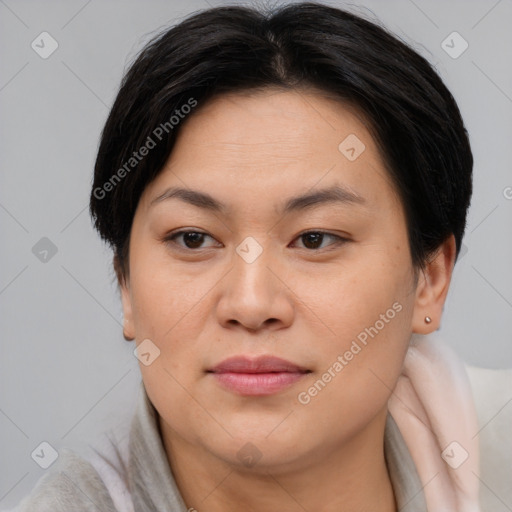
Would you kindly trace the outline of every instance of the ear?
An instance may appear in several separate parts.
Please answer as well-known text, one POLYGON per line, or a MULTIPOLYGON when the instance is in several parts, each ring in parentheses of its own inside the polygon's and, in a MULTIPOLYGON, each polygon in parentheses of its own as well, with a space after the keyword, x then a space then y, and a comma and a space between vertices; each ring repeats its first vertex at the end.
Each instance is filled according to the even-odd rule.
POLYGON ((416 290, 416 295, 412 323, 412 329, 414 333, 427 334, 439 329, 444 305, 447 295, 455 262, 456 252, 456 245, 454 236, 450 235, 442 244, 420 273, 416 290), (430 317, 431 321, 429 324, 425 322, 425 317, 430 317))
POLYGON ((128 278, 122 270, 119 258, 116 254, 113 260, 114 269, 117 277, 121 297, 123 313, 123 335, 126 341, 131 341, 135 339, 135 332, 133 319, 132 304, 128 278))

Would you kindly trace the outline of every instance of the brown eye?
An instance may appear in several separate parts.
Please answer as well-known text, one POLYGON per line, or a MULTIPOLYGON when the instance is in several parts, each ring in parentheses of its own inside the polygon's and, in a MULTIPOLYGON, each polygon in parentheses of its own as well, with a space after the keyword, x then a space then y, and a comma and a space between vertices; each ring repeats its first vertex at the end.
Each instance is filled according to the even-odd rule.
POLYGON ((170 235, 166 238, 166 242, 172 243, 179 246, 180 248, 189 249, 198 249, 203 248, 202 245, 204 242, 206 237, 213 238, 205 233, 191 230, 187 231, 183 230, 170 235), (184 243, 177 243, 176 240, 181 237, 184 243))
POLYGON ((339 245, 343 243, 348 241, 348 239, 329 233, 321 231, 310 231, 301 234, 297 239, 301 239, 303 242, 304 248, 312 250, 316 250, 325 248, 327 246, 321 247, 325 239, 333 239, 335 243, 327 244, 328 245, 339 245))

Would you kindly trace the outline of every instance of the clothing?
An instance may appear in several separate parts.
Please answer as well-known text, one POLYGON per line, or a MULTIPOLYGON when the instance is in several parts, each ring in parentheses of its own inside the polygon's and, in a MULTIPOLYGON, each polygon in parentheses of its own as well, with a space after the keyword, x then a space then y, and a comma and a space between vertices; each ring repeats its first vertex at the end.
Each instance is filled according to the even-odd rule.
MULTIPOLYGON (((181 497, 168 464, 159 431, 157 414, 141 383, 137 410, 132 422, 128 447, 124 446, 116 454, 116 445, 112 445, 111 450, 107 457, 99 455, 90 462, 70 451, 63 450, 51 474, 45 475, 34 490, 28 503, 20 507, 20 512, 57 512, 74 510, 78 511, 127 512, 186 512, 188 509, 181 497), (114 472, 108 461, 114 465, 114 472), (128 456, 132 462, 128 466, 128 456)), ((388 414, 385 432, 385 453, 398 505, 402 512, 426 512, 420 482, 413 463, 392 417, 388 414)))
MULTIPOLYGON (((499 407, 512 392, 512 371, 483 370, 464 366, 452 351, 433 338, 413 336, 398 384, 390 400, 384 438, 384 453, 399 512, 498 512, 512 506, 512 450, 494 446, 489 437, 496 434, 510 449, 511 443, 512 408, 499 407), (470 454, 456 470, 444 461, 459 462, 465 456, 460 447, 454 445, 446 451, 444 460, 440 453, 455 440, 470 454), (482 453, 480 480, 476 475, 479 471, 478 437, 473 436, 480 429, 480 445, 490 449, 490 453, 482 453), (486 404, 475 413, 473 397, 486 404), (486 386, 494 394, 490 397, 481 388, 486 386), (496 415, 489 423, 490 413, 496 415), (478 503, 478 490, 482 491, 478 503)), ((19 504, 15 512, 98 512, 185 512, 189 510, 181 497, 168 463, 159 430, 157 413, 141 384, 136 411, 132 420, 129 436, 112 444, 110 449, 87 460, 68 450, 62 450, 58 460, 40 480, 30 495, 19 504)))

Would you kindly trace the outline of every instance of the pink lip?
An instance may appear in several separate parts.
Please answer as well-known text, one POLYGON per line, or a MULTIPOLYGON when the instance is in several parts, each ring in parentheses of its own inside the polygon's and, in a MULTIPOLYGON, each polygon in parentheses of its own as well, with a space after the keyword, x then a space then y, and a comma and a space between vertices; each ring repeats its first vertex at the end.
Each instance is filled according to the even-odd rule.
POLYGON ((271 356, 261 356, 255 359, 243 356, 239 356, 226 359, 209 371, 221 385, 231 391, 241 395, 249 396, 268 395, 276 393, 290 386, 299 380, 310 371, 283 359, 271 356))

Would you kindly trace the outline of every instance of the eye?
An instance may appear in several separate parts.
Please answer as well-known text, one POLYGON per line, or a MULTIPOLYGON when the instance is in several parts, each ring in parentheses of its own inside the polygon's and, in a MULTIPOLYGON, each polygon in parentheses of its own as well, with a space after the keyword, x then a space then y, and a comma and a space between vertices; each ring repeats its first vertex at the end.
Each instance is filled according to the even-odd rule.
POLYGON ((174 244, 183 249, 197 249, 206 248, 202 245, 206 237, 213 240, 213 238, 205 233, 197 231, 187 230, 182 230, 171 234, 165 238, 165 242, 174 244), (184 245, 175 241, 182 236, 183 243, 184 245))
MULTIPOLYGON (((181 249, 188 250, 192 250, 213 247, 216 245, 204 246, 205 238, 215 240, 211 236, 203 232, 191 230, 180 230, 165 237, 164 242, 177 246, 181 249), (182 239, 181 243, 176 241, 182 239)), ((327 246, 332 245, 341 245, 349 241, 348 239, 334 234, 322 231, 307 231, 299 235, 295 240, 302 240, 305 249, 310 250, 316 250, 323 249, 327 246), (324 241, 328 239, 334 240, 330 244, 324 245, 324 241)))
POLYGON ((300 234, 295 240, 301 239, 303 240, 305 248, 311 250, 316 250, 326 248, 321 246, 326 238, 333 240, 335 242, 327 245, 340 245, 349 241, 348 239, 334 234, 322 231, 310 231, 300 234))

